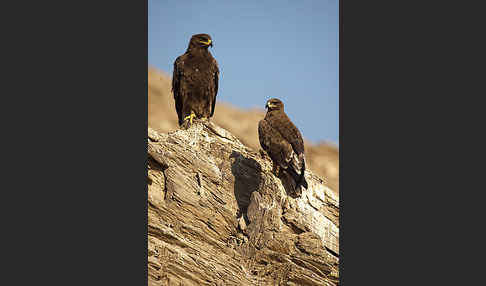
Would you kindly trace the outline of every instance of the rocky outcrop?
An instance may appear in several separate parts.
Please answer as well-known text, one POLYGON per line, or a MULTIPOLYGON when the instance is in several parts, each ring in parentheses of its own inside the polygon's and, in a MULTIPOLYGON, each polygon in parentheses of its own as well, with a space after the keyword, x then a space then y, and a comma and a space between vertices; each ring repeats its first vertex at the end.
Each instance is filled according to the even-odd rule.
POLYGON ((339 199, 321 178, 307 171, 306 176, 309 186, 299 197, 294 197, 272 173, 272 162, 262 153, 257 153, 244 145, 230 133, 212 123, 196 122, 191 128, 162 134, 148 128, 148 285, 338 285, 339 245, 339 199))

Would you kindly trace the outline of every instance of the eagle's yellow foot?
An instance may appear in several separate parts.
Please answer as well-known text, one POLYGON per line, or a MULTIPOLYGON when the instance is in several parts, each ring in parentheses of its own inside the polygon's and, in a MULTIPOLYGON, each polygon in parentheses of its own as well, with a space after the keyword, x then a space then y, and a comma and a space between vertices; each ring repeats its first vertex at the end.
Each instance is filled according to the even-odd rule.
POLYGON ((191 113, 190 115, 185 117, 184 120, 185 121, 189 120, 191 125, 192 125, 193 119, 194 118, 197 116, 193 113, 195 112, 191 112, 191 113))

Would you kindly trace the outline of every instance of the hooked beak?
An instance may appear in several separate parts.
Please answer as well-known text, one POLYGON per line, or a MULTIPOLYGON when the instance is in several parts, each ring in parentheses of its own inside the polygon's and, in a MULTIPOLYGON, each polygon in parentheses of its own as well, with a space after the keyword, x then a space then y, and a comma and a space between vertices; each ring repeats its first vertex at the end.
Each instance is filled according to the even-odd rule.
POLYGON ((203 41, 201 41, 199 42, 208 46, 213 47, 212 40, 210 39, 209 38, 207 42, 203 41))

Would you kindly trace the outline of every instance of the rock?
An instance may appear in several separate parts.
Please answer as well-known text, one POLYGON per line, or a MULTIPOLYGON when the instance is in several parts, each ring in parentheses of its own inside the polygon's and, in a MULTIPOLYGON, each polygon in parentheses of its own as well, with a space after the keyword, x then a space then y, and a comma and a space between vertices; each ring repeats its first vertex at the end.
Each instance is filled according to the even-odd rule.
POLYGON ((310 171, 305 171, 309 189, 303 191, 300 197, 293 198, 281 183, 272 173, 272 164, 269 158, 245 146, 229 132, 210 122, 197 121, 189 129, 160 134, 149 128, 148 137, 148 285, 339 285, 339 198, 321 179, 310 171))
POLYGON ((246 222, 245 221, 244 216, 241 216, 239 220, 238 221, 239 227, 241 231, 245 232, 247 228, 246 222))

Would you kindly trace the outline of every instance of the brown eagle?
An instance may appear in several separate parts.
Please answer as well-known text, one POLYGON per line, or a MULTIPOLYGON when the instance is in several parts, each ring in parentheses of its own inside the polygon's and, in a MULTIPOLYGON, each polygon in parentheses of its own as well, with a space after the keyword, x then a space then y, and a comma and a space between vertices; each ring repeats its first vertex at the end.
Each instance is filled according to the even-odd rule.
POLYGON ((175 106, 178 117, 179 126, 186 125, 188 121, 191 125, 194 118, 209 118, 213 116, 215 108, 216 97, 218 90, 218 86, 219 70, 217 62, 208 50, 208 47, 213 47, 213 42, 209 34, 196 34, 191 37, 188 48, 185 53, 177 58, 174 63, 172 83, 172 89, 175 102, 175 106))
POLYGON ((273 173, 280 178, 283 170, 283 178, 289 179, 295 193, 301 194, 301 186, 307 189, 308 185, 305 178, 305 166, 304 145, 301 133, 288 117, 284 111, 284 104, 279 99, 273 98, 268 100, 266 104, 267 112, 264 119, 260 121, 258 127, 259 139, 261 146, 271 158, 273 162, 273 173))

